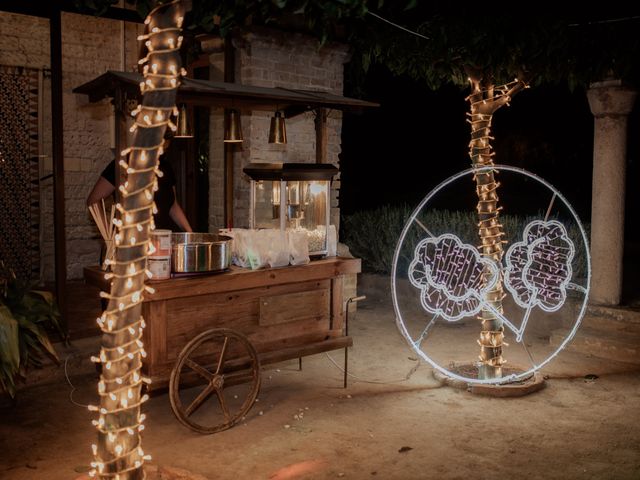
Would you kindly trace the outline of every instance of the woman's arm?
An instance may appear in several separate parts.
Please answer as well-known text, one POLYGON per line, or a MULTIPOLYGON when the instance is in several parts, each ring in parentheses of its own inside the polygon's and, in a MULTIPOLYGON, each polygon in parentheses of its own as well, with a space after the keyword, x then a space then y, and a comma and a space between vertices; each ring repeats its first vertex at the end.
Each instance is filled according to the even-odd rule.
MULTIPOLYGON (((192 232, 192 229, 182 209, 175 199, 174 202, 170 209, 169 214, 172 220, 181 228, 186 232, 192 232)), ((175 197, 175 186, 174 189, 174 199, 175 197)))
POLYGON ((87 198, 86 202, 87 206, 91 205, 98 202, 102 199, 107 197, 112 194, 115 188, 108 180, 101 176, 97 181, 92 190, 87 198))

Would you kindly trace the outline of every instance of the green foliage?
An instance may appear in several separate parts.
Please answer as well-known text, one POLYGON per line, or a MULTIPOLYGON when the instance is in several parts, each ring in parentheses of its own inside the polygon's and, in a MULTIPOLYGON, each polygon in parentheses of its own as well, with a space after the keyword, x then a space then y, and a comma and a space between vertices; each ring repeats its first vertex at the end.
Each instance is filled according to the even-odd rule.
MULTIPOLYGON (((558 10, 527 9, 526 14, 493 8, 484 9, 478 4, 438 4, 408 0, 390 2, 358 0, 200 0, 192 2, 193 8, 186 18, 185 28, 197 32, 210 32, 226 37, 233 29, 251 25, 271 25, 313 33, 319 40, 319 46, 332 39, 347 40, 353 50, 350 75, 355 78, 375 63, 385 64, 392 72, 424 81, 433 89, 449 83, 466 86, 469 69, 481 73, 487 83, 500 84, 511 80, 516 76, 523 76, 533 83, 552 83, 567 82, 572 88, 612 76, 640 85, 640 38, 636 16, 614 22, 604 13, 599 12, 597 16, 577 9, 565 15, 558 10), (425 36, 428 40, 403 31, 369 14, 370 11, 425 36)), ((80 10, 103 14, 116 0, 74 0, 80 10)), ((143 17, 156 2, 149 0, 128 0, 143 17)))
POLYGON ((0 295, 0 390, 6 391, 11 397, 15 396, 17 379, 24 377, 29 367, 41 367, 43 358, 47 355, 57 361, 58 357, 49 339, 48 331, 56 329, 62 338, 66 338, 66 333, 60 321, 60 313, 50 292, 35 290, 22 285, 11 274, 11 278, 7 281, 4 296, 0 295))
MULTIPOLYGON (((405 224, 413 211, 406 206, 384 206, 374 210, 362 211, 342 218, 345 236, 344 240, 353 255, 363 259, 363 270, 371 272, 386 274, 391 273, 396 245, 405 224)), ((419 220, 435 236, 445 233, 451 233, 457 236, 465 243, 478 246, 477 218, 474 212, 439 210, 431 210, 418 216, 419 220)), ((502 215, 500 219, 505 231, 506 246, 520 240, 525 226, 533 220, 542 218, 543 214, 535 216, 502 215)), ((427 234, 415 224, 412 228, 408 229, 403 249, 400 253, 398 270, 401 274, 406 270, 413 257, 415 247, 427 234)), ((580 232, 575 223, 568 223, 567 228, 568 234, 576 246, 576 254, 572 265, 575 278, 583 280, 586 276, 586 251, 578 246, 583 244, 580 232)))

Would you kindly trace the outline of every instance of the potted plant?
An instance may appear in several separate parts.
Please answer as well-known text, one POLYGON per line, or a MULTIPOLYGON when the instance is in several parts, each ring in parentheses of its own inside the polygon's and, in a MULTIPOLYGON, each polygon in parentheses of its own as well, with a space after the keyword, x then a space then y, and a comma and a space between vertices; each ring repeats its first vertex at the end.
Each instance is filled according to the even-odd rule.
POLYGON ((5 391, 14 399, 17 381, 25 378, 27 372, 30 367, 41 367, 43 360, 47 356, 59 363, 58 357, 49 338, 48 331, 58 331, 62 338, 66 340, 66 333, 61 321, 61 316, 51 292, 36 290, 19 282, 13 272, 9 270, 4 279, 0 278, 0 391, 5 391))

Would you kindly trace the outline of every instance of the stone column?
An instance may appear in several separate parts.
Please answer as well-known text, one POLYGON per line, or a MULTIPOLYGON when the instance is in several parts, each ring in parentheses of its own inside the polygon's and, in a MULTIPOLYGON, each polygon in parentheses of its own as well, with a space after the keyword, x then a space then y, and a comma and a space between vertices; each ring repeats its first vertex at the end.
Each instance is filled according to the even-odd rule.
POLYGON ((591 235, 592 277, 591 282, 591 302, 596 304, 615 305, 620 303, 623 267, 625 180, 627 141, 627 116, 631 112, 637 92, 625 86, 618 80, 608 80, 592 84, 587 93, 590 109, 595 118, 594 133, 594 148, 592 200, 591 235))

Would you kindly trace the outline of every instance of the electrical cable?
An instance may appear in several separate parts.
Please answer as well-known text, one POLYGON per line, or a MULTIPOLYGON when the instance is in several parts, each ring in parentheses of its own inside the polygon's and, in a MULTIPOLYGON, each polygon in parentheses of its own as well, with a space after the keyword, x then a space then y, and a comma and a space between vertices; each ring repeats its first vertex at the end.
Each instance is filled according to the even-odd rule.
POLYGON ((430 40, 430 38, 424 35, 414 31, 395 23, 390 21, 383 17, 371 11, 367 11, 367 13, 378 19, 387 23, 406 32, 427 40, 430 40))
MULTIPOLYGON (((418 359, 415 364, 408 372, 403 379, 385 381, 375 380, 368 380, 351 373, 346 372, 347 375, 360 381, 364 383, 377 384, 395 384, 404 382, 409 380, 411 377, 418 369, 422 363, 418 359)), ((345 372, 343 368, 327 353, 325 352, 326 357, 330 360, 330 362, 344 374, 345 372)))
POLYGON ((88 404, 81 404, 75 401, 72 394, 76 391, 76 388, 71 381, 68 374, 67 366, 69 358, 79 355, 76 353, 71 353, 65 358, 64 367, 64 371, 65 377, 67 382, 71 388, 69 394, 69 398, 70 402, 79 407, 86 409, 88 408, 88 404))

